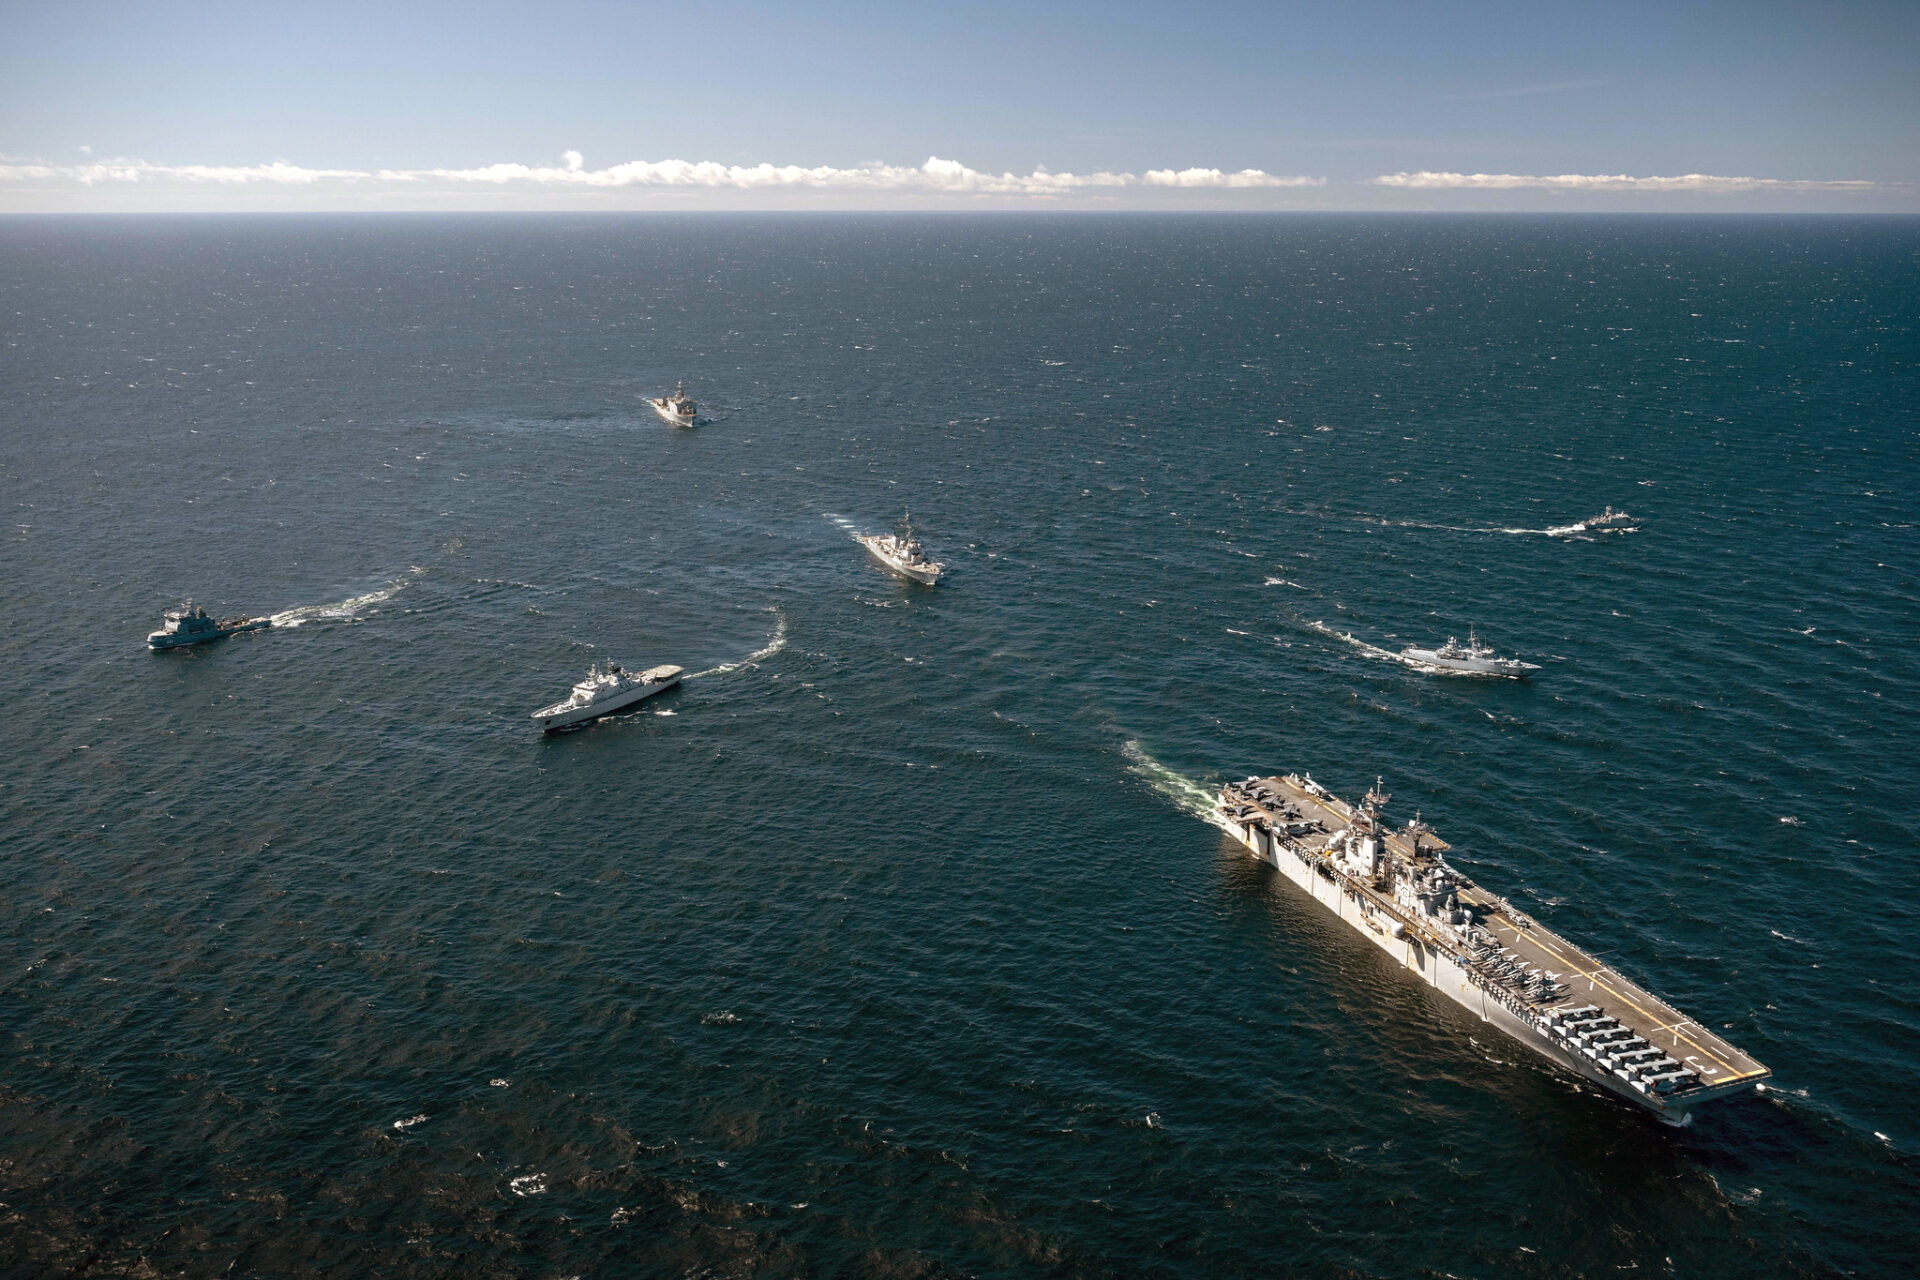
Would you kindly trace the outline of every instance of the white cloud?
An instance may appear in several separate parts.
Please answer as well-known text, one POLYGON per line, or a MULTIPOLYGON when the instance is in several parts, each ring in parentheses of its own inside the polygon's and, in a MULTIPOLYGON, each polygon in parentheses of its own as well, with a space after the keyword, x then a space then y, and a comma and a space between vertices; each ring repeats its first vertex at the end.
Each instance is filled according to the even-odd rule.
POLYGON ((1190 168, 1183 170, 1150 170, 1144 176, 1144 183, 1151 186, 1237 188, 1324 186, 1325 178, 1285 177, 1271 175, 1257 169, 1249 169, 1231 173, 1209 168, 1190 168))
POLYGON ((597 187, 657 186, 748 189, 791 188, 918 191, 943 193, 1048 196, 1093 189, 1156 186, 1232 188, 1318 186, 1326 179, 1275 175, 1251 169, 1228 174, 1216 169, 1154 170, 1143 175, 1102 171, 1084 175, 1038 168, 1029 175, 987 173, 935 155, 916 168, 874 163, 850 168, 761 164, 746 166, 676 160, 630 162, 589 170, 577 152, 568 152, 566 168, 498 164, 472 169, 384 170, 375 175, 384 180, 546 184, 597 187))
POLYGON ((17 162, 0 156, 0 182, 72 182, 87 186, 108 182, 176 181, 189 183, 309 185, 326 181, 393 184, 435 183, 606 188, 644 187, 755 190, 800 188, 988 195, 1053 196, 1103 189, 1139 187, 1242 189, 1324 186, 1325 178, 1277 175, 1253 168, 1230 172, 1209 168, 1150 170, 1143 175, 1108 171, 1080 174, 1038 168, 1029 175, 981 172, 956 161, 932 157, 917 168, 874 163, 849 168, 762 164, 747 166, 677 160, 627 162, 598 169, 587 168, 581 152, 563 152, 563 167, 500 163, 474 168, 387 169, 376 170, 310 169, 280 161, 254 166, 164 165, 135 160, 66 165, 17 162))
POLYGON ((1767 191, 1864 191, 1876 189, 1880 184, 1859 180, 1789 180, 1695 174, 1643 177, 1623 175, 1522 175, 1420 171, 1382 175, 1371 180, 1374 185, 1421 190, 1467 189, 1484 190, 1544 189, 1589 192, 1698 192, 1717 193, 1767 191))
POLYGON ((74 165, 53 165, 20 162, 10 157, 0 157, 0 181, 67 181, 87 186, 109 182, 138 182, 150 179, 166 179, 223 184, 268 183, 286 185, 306 185, 329 179, 359 179, 372 176, 360 170, 309 169, 278 161, 256 166, 154 165, 141 161, 118 160, 74 165))

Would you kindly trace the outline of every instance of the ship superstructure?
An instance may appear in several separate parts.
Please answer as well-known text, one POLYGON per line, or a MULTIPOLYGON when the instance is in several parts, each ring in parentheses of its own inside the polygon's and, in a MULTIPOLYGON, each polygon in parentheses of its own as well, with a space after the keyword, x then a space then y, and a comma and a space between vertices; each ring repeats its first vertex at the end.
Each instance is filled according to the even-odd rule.
POLYGON ((1417 819, 1395 832, 1381 818, 1389 797, 1376 785, 1356 807, 1336 798, 1308 776, 1285 775, 1229 784, 1219 793, 1218 814, 1255 857, 1272 865, 1416 976, 1531 1049, 1670 1124, 1686 1124, 1701 1105, 1730 1096, 1750 1094, 1770 1073, 1767 1068, 1608 966, 1465 877, 1444 858, 1450 847, 1417 819))

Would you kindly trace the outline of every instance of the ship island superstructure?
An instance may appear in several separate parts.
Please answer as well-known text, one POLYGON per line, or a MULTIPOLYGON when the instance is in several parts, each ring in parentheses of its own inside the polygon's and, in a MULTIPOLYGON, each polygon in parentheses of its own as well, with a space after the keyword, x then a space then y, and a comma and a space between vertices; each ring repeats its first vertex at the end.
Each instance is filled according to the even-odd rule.
POLYGON ((1544 1057, 1673 1125, 1686 1124, 1703 1104, 1753 1092, 1770 1070, 1596 958, 1460 874, 1443 856, 1452 849, 1417 818, 1400 830, 1389 830, 1381 815, 1389 797, 1377 786, 1356 806, 1336 798, 1308 775, 1285 775, 1230 783, 1220 791, 1217 814, 1257 858, 1272 865, 1415 976, 1544 1057))

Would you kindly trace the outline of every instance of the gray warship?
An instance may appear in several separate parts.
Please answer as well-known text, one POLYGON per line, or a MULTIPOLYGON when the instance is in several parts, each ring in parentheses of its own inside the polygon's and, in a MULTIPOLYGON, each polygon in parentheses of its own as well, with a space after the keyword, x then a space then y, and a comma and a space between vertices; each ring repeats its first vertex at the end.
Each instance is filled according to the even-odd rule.
POLYGON ((204 608, 196 608, 190 600, 181 607, 163 612, 163 628, 148 635, 148 646, 155 651, 207 643, 238 633, 269 628, 273 625, 271 618, 263 617, 254 618, 244 617, 216 620, 209 615, 204 608))
POLYGON ((1450 847, 1417 819, 1393 832, 1380 816, 1389 799, 1377 783, 1357 807, 1337 799, 1308 776, 1285 775, 1228 784, 1219 793, 1217 815, 1259 860, 1271 864, 1403 968, 1531 1050, 1670 1125, 1686 1125, 1703 1104, 1755 1092, 1770 1070, 1624 976, 1466 877, 1445 860, 1450 847))
POLYGON ((1400 658, 1409 662, 1462 673, 1492 675, 1526 679, 1541 667, 1515 658, 1500 658, 1492 647, 1480 643, 1471 628, 1469 642, 1463 645, 1451 636, 1444 645, 1434 648, 1408 647, 1401 649, 1400 658))
POLYGON ((677 384, 673 395, 647 399, 649 404, 659 416, 673 425, 682 426, 693 426, 697 418, 697 405, 685 392, 683 383, 677 384))
POLYGON ((944 564, 933 561, 926 556, 923 547, 913 535, 909 515, 904 513, 897 533, 877 535, 860 535, 858 539, 876 559, 902 575, 927 585, 936 584, 945 569, 944 564))

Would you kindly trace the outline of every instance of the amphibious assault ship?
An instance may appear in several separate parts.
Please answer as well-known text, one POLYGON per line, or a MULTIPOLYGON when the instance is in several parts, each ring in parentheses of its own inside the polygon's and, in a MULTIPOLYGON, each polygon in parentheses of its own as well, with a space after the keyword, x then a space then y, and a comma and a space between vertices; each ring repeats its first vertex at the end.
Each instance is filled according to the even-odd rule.
POLYGON ((1532 1050, 1672 1125, 1686 1125, 1700 1106, 1733 1095, 1752 1094, 1769 1069, 1451 867, 1443 856, 1451 849, 1417 818, 1399 831, 1389 830, 1380 814, 1390 798, 1376 785, 1356 807, 1336 798, 1308 776, 1287 775, 1227 784, 1220 793, 1217 813, 1255 857, 1272 865, 1411 973, 1532 1050))

